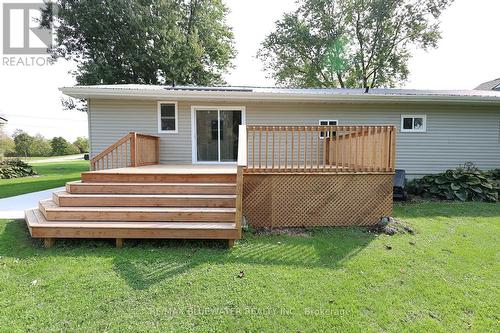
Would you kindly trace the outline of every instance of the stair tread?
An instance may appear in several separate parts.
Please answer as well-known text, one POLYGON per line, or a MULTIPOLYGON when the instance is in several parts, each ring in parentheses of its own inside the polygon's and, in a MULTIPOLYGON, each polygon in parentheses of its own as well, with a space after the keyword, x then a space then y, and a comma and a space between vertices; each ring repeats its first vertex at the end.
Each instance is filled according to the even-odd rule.
POLYGON ((82 194, 78 193, 74 194, 66 191, 55 192, 55 194, 60 197, 79 197, 83 198, 94 197, 101 197, 106 198, 110 197, 123 198, 132 198, 136 197, 141 198, 175 198, 198 199, 231 199, 236 198, 236 195, 218 194, 131 194, 93 194, 88 193, 82 194))
POLYGON ((130 221, 125 222, 105 221, 94 221, 90 222, 86 221, 47 221, 39 209, 30 209, 25 212, 26 221, 29 227, 45 228, 77 228, 108 229, 118 228, 137 229, 172 229, 179 230, 183 229, 196 230, 235 230, 236 226, 235 223, 223 222, 152 222, 130 221))
POLYGON ((49 199, 40 201, 40 205, 47 211, 88 211, 129 212, 166 212, 164 213, 173 212, 185 212, 189 213, 196 212, 212 212, 229 213, 234 212, 237 210, 234 208, 216 207, 140 207, 136 206, 128 207, 107 207, 109 206, 101 207, 98 206, 94 207, 61 207, 56 204, 53 200, 49 199))

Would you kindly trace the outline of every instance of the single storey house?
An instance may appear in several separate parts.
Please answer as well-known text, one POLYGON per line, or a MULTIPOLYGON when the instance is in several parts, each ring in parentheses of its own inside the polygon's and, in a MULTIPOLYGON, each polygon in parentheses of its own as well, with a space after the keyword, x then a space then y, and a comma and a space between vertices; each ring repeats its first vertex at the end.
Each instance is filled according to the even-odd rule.
POLYGON ((91 156, 94 156, 127 133, 133 131, 160 136, 160 162, 189 164, 208 163, 230 163, 236 161, 235 135, 239 124, 254 125, 394 125, 397 129, 396 168, 406 170, 406 174, 411 178, 444 171, 469 161, 484 169, 500 167, 500 92, 490 91, 440 91, 385 89, 373 89, 366 93, 362 90, 352 89, 302 89, 227 87, 176 87, 132 85, 81 86, 62 88, 63 94, 87 100, 88 106, 88 120, 91 156))
POLYGON ((496 91, 500 91, 500 78, 498 78, 493 80, 485 82, 476 87, 475 90, 484 90, 486 91, 491 90, 496 91))
POLYGON ((392 213, 392 178, 396 168, 405 169, 410 177, 417 177, 455 167, 469 160, 484 169, 500 167, 500 91, 438 91, 375 89, 369 91, 348 89, 302 89, 235 87, 177 87, 134 85, 99 85, 61 88, 64 95, 87 100, 91 163, 91 171, 82 173, 81 181, 68 183, 65 191, 54 193, 52 199, 41 201, 38 209, 26 210, 26 221, 32 236, 42 238, 49 247, 57 237, 115 238, 118 247, 127 238, 183 238, 226 239, 231 246, 240 236, 244 223, 260 228, 373 225, 392 213))

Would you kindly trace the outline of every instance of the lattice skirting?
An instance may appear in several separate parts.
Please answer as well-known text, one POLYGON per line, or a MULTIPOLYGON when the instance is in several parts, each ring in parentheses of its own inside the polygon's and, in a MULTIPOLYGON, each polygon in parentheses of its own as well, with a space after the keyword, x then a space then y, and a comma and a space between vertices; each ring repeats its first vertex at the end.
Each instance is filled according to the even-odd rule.
POLYGON ((302 227, 325 226, 354 226, 373 225, 377 223, 381 217, 392 215, 392 174, 244 174, 243 203, 243 213, 252 227, 302 227))

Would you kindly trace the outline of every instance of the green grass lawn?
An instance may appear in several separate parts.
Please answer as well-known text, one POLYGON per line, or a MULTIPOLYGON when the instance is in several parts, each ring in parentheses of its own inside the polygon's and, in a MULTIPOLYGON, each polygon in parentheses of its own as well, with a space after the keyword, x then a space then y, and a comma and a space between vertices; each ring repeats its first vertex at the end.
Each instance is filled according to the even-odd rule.
POLYGON ((267 331, 300 332, 365 332, 400 332, 404 331, 435 332, 499 332, 500 315, 500 204, 466 203, 421 203, 396 205, 395 215, 416 229, 416 234, 376 235, 361 228, 337 228, 312 230, 309 235, 275 235, 257 236, 247 233, 232 250, 223 249, 223 243, 195 241, 126 241, 124 249, 115 249, 112 240, 59 240, 54 248, 45 250, 39 240, 31 240, 23 221, 6 220, 0 221, 0 331, 121 331, 154 331, 249 332, 267 331), (244 271, 244 277, 238 278, 240 271, 244 271))
POLYGON ((80 179, 80 173, 89 170, 89 161, 78 160, 80 161, 70 161, 46 163, 41 163, 33 164, 33 168, 38 174, 38 176, 12 179, 0 179, 0 198, 8 197, 62 186, 67 182, 80 179))

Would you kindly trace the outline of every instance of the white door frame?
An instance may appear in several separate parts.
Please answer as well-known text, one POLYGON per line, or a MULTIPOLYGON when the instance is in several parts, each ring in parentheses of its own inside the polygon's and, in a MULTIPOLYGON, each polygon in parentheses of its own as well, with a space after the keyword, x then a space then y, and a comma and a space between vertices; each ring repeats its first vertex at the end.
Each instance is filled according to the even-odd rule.
MULTIPOLYGON (((218 111, 218 120, 220 120, 220 115, 220 111, 226 110, 233 111, 241 111, 241 117, 242 126, 246 124, 246 106, 191 106, 191 121, 192 143, 192 164, 236 164, 237 161, 232 162, 212 161, 197 161, 197 137, 196 110, 205 110, 218 111)), ((220 160, 220 121, 218 123, 218 157, 220 160)))

